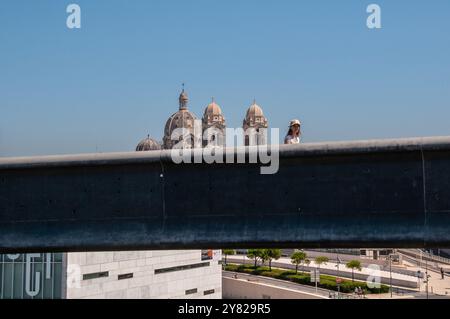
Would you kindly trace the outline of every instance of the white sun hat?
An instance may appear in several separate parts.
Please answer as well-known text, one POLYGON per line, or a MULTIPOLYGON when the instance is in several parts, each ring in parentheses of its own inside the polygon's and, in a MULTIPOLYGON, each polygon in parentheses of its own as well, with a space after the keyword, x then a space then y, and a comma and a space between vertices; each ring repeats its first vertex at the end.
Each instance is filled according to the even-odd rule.
POLYGON ((293 125, 297 125, 301 126, 301 122, 297 119, 293 119, 295 120, 291 120, 289 126, 290 127, 295 126, 293 125))

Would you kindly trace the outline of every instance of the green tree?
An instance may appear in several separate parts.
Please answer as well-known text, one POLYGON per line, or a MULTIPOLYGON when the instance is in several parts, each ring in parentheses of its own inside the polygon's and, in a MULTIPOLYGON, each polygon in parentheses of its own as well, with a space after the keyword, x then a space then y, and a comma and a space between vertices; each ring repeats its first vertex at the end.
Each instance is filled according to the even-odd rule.
POLYGON ((319 266, 319 270, 322 264, 326 264, 329 260, 329 258, 324 256, 319 256, 315 258, 315 263, 319 266))
POLYGON ((259 257, 261 261, 261 264, 264 265, 264 264, 268 259, 269 261, 269 254, 267 249, 258 249, 259 253, 259 257))
POLYGON ((273 260, 278 260, 281 256, 281 250, 279 249, 265 249, 264 254, 269 262, 269 271, 273 270, 271 268, 272 259, 273 260))
POLYGON ((291 256, 291 262, 296 265, 296 275, 298 272, 298 265, 304 263, 307 257, 307 256, 305 252, 301 251, 296 251, 298 252, 294 252, 291 256))
POLYGON ((346 264, 346 268, 352 269, 352 282, 354 282, 354 270, 357 269, 357 270, 361 271, 362 267, 361 266, 361 262, 357 260, 351 260, 346 264))
POLYGON ((256 270, 257 266, 257 261, 261 256, 261 250, 259 249, 249 249, 247 252, 247 257, 254 260, 254 267, 256 270))
POLYGON ((235 255, 235 250, 231 249, 225 249, 221 251, 223 252, 222 253, 225 257, 225 265, 227 265, 227 256, 230 255, 235 255))
POLYGON ((311 260, 307 258, 304 260, 304 264, 308 266, 311 262, 311 260))

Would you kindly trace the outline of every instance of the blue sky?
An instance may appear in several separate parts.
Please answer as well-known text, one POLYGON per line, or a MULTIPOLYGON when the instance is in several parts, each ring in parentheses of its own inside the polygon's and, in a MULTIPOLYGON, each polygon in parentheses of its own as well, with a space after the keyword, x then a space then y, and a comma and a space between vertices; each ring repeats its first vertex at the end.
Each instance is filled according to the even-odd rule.
POLYGON ((210 0, 180 1, 170 0, 134 1, 104 0, 38 1, 0 0, 0 156, 9 156, 120 151, 133 151, 137 143, 148 134, 161 140, 166 119, 178 109, 178 95, 183 81, 190 97, 190 110, 200 117, 213 95, 224 112, 229 127, 240 127, 246 110, 255 97, 264 110, 271 127, 280 127, 283 135, 290 118, 300 118, 304 124, 304 142, 441 135, 450 135, 450 0, 420 1, 340 1, 210 0), (66 6, 71 3, 78 3, 82 10, 82 29, 70 31, 66 26, 66 6), (366 26, 366 7, 371 3, 380 4, 382 11, 382 30, 369 30, 366 26))

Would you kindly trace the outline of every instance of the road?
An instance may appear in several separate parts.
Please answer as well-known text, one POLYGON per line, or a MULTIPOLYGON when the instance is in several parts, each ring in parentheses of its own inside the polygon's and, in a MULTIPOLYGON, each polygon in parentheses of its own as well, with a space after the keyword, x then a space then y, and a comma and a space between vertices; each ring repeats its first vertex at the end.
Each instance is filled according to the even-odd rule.
POLYGON ((308 286, 281 280, 266 277, 240 273, 225 271, 223 271, 222 276, 228 278, 241 279, 250 281, 279 287, 294 290, 305 293, 328 299, 330 296, 330 290, 319 288, 316 291, 315 287, 308 286))
MULTIPOLYGON (((337 294, 336 292, 320 288, 316 291, 315 287, 308 286, 281 280, 265 277, 227 271, 223 271, 222 276, 224 277, 245 280, 292 290, 295 290, 303 293, 307 293, 313 295, 323 298, 329 299, 330 295, 335 297, 337 294)), ((393 299, 404 299, 408 298, 421 299, 427 299, 427 296, 425 292, 418 292, 403 290, 407 293, 395 294, 393 295, 393 299)), ((366 295, 366 298, 371 299, 390 299, 390 293, 385 294, 372 294, 366 295)), ((438 295, 429 294, 428 299, 450 299, 450 297, 438 295)), ((340 297, 343 299, 360 299, 352 294, 342 294, 341 292, 340 297)))
MULTIPOLYGON (((416 289, 418 286, 418 278, 413 276, 392 272, 392 282, 394 287, 399 287, 403 288, 416 289)), ((329 262, 320 266, 320 273, 334 276, 338 275, 339 277, 351 279, 352 277, 352 272, 348 269, 346 269, 345 265, 341 264, 338 271, 335 263, 329 262)), ((381 283, 388 285, 390 284, 390 276, 389 272, 381 271, 374 273, 370 268, 363 268, 361 271, 355 270, 354 275, 355 280, 366 281, 371 276, 378 274, 381 283)), ((273 267, 284 269, 295 269, 295 265, 292 264, 290 258, 280 258, 279 260, 271 262, 273 267)), ((245 262, 245 264, 253 264, 253 261, 244 256, 228 256, 226 260, 230 263, 241 264, 245 262)), ((318 267, 312 260, 310 266, 299 266, 299 270, 309 271, 318 267)))

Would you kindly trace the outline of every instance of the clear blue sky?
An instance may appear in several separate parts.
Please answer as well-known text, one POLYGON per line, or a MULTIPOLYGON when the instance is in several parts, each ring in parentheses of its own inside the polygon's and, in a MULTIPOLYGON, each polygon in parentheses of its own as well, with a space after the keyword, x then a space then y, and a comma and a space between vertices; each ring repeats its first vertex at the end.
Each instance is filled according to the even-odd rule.
POLYGON ((13 156, 93 152, 132 151, 138 142, 148 134, 161 140, 166 119, 177 110, 181 83, 185 81, 190 100, 190 108, 199 118, 213 95, 223 110, 229 126, 238 127, 254 97, 263 108, 271 126, 282 128, 282 135, 290 118, 300 118, 304 124, 304 142, 416 136, 450 135, 450 0, 347 1, 203 0, 188 1, 42 0, 36 1, 0 0, 0 156, 13 156), (375 2, 382 7, 382 30, 369 30, 366 26, 366 6, 375 2), (70 31, 66 26, 66 6, 71 3, 80 4, 82 11, 82 29, 70 31))

